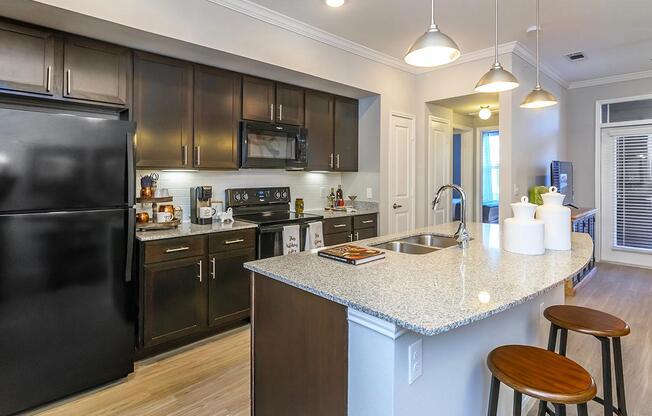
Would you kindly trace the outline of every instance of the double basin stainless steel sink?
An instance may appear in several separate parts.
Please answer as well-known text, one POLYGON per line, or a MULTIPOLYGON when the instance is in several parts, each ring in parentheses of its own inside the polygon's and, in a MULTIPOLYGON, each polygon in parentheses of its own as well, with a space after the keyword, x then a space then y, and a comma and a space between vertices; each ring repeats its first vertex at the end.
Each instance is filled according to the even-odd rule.
POLYGON ((449 247, 457 245, 457 241, 452 237, 433 234, 424 234, 409 237, 397 240, 375 245, 372 247, 408 254, 426 254, 449 247))

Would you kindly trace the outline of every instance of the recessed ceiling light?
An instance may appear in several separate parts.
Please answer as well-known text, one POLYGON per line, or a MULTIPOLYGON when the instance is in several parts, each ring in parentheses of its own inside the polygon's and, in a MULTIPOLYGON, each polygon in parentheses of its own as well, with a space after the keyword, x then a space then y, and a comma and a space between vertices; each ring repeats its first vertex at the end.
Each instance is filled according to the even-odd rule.
POLYGON ((328 6, 336 8, 342 6, 343 4, 344 6, 345 0, 325 0, 325 2, 328 6))

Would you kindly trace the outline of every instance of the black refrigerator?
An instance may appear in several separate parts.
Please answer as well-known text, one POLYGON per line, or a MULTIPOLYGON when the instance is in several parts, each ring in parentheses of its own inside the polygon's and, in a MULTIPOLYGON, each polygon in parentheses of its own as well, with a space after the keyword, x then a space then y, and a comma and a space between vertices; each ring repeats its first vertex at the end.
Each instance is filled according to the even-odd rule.
POLYGON ((135 127, 131 122, 67 114, 0 108, 0 415, 13 414, 125 376, 133 371, 135 319, 132 280, 132 255, 135 233, 133 139, 135 127))

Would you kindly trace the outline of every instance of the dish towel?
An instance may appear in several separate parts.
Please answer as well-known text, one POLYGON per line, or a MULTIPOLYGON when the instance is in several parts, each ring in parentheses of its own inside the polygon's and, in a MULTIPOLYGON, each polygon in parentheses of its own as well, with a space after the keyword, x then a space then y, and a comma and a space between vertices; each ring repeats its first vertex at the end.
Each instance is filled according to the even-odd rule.
POLYGON ((306 245, 305 249, 308 250, 322 248, 324 247, 323 236, 323 227, 322 222, 312 222, 308 224, 309 226, 306 230, 306 245))
POLYGON ((283 227, 283 255, 298 253, 300 250, 299 246, 300 238, 300 225, 289 225, 283 227))

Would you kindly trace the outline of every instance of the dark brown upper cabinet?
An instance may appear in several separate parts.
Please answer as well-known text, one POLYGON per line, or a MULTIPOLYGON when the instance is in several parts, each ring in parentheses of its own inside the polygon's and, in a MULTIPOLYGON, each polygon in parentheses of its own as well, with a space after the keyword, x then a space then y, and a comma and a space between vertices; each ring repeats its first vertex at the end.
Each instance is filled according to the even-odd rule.
POLYGON ((239 165, 239 136, 241 75, 228 71, 196 65, 195 69, 194 90, 194 167, 210 169, 238 169, 239 165))
POLYGON ((242 83, 242 118, 248 120, 266 122, 274 122, 276 109, 275 89, 275 82, 270 80, 262 79, 248 76, 244 76, 242 83))
POLYGON ((302 126, 304 123, 304 89, 300 87, 279 83, 277 83, 276 92, 276 109, 275 107, 276 122, 284 124, 302 126))
POLYGON ((141 168, 185 168, 192 167, 193 112, 193 64, 143 52, 136 52, 134 56, 134 119, 137 124, 136 147, 136 156, 137 166, 141 168))
POLYGON ((57 90, 55 83, 60 85, 55 66, 55 35, 51 32, 24 26, 20 26, 9 22, 0 21, 0 90, 37 94, 52 96, 57 90))
POLYGON ((127 105, 131 54, 129 49, 122 47, 79 37, 67 36, 64 45, 64 76, 63 97, 123 105, 127 105))
POLYGON ((305 91, 305 126, 308 130, 308 159, 307 168, 310 170, 330 170, 334 168, 333 140, 334 114, 334 98, 332 95, 315 91, 305 91))
POLYGON ((334 169, 338 171, 358 171, 358 100, 342 97, 335 97, 334 124, 334 169))

